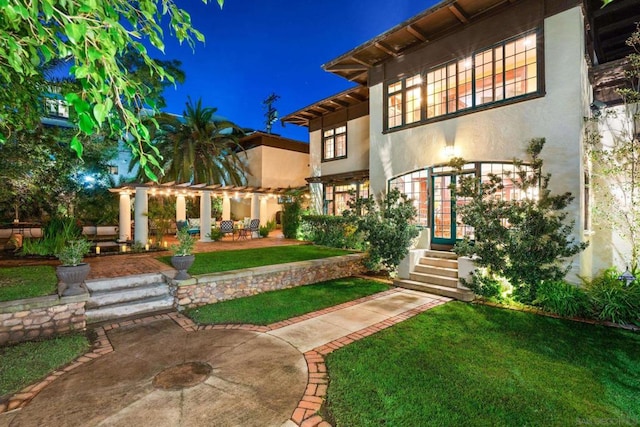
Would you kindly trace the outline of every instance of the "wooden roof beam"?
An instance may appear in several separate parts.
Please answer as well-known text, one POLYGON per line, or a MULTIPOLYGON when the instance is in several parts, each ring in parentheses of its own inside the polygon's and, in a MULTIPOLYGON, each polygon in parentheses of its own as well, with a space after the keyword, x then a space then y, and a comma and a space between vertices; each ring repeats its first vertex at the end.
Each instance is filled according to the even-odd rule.
POLYGON ((328 101, 331 102, 341 107, 349 107, 351 104, 348 103, 339 99, 332 99, 328 101))
POLYGON ((374 46, 380 50, 388 54, 389 55, 396 57, 398 54, 393 48, 385 43, 379 41, 374 43, 374 46))
POLYGON ((425 34, 424 34, 412 25, 408 25, 406 28, 407 32, 408 32, 422 42, 427 42, 429 41, 425 34))
POLYGON ((364 71, 370 68, 359 63, 357 64, 346 64, 342 63, 340 64, 336 64, 326 69, 328 71, 354 71, 352 70, 360 71, 364 71))
POLYGON ((352 93, 350 93, 345 96, 352 99, 353 99, 358 102, 362 102, 366 100, 366 98, 359 95, 352 93))
POLYGON ((453 4, 449 6, 449 10, 453 13, 460 22, 464 24, 468 24, 469 22, 469 17, 466 13, 457 3, 453 3, 453 4))

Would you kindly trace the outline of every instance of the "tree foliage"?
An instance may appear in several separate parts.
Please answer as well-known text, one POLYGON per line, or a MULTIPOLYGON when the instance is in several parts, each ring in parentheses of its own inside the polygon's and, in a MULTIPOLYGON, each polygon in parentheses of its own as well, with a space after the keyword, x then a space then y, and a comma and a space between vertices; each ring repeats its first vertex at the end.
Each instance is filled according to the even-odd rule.
MULTIPOLYGON (((167 181, 233 185, 243 185, 246 181, 246 170, 241 158, 244 151, 238 140, 244 133, 242 129, 228 120, 217 120, 214 116, 218 109, 209 107, 202 107, 201 99, 194 103, 189 99, 182 117, 161 113, 155 119, 159 126, 151 132, 151 139, 154 147, 164 160, 161 166, 163 174, 160 180, 167 181)), ((144 173, 139 173, 139 179, 144 179, 144 173)))
POLYGON ((365 266, 372 271, 378 271, 384 268, 391 273, 395 272, 402 259, 407 256, 409 247, 413 239, 418 236, 417 227, 413 224, 417 211, 412 201, 396 189, 392 189, 380 201, 376 201, 374 197, 351 199, 348 203, 349 209, 344 211, 343 216, 356 225, 358 232, 363 234, 366 243, 368 255, 365 266))
POLYGON ((628 68, 626 72, 627 86, 616 90, 624 102, 621 111, 606 110, 605 114, 591 118, 587 127, 586 146, 592 165, 593 187, 598 196, 594 219, 605 227, 611 227, 617 234, 628 242, 631 248, 630 261, 632 269, 638 269, 640 258, 640 141, 639 137, 640 109, 640 23, 635 31, 627 40, 627 44, 635 49, 635 53, 630 54, 627 58, 628 68), (598 126, 607 126, 611 141, 604 142, 598 126), (620 126, 608 126, 616 121, 620 126))
MULTIPOLYGON (((469 285, 477 294, 494 293, 500 277, 512 284, 514 297, 521 302, 530 302, 535 299, 537 287, 542 281, 563 279, 569 267, 565 265, 567 259, 583 250, 587 245, 572 238, 573 223, 566 223, 567 214, 564 210, 574 198, 570 193, 552 195, 548 187, 551 175, 542 173, 543 162, 539 155, 545 143, 544 139, 533 139, 526 150, 531 159, 529 165, 514 159, 515 173, 508 177, 519 190, 528 197, 518 200, 506 200, 499 195, 504 186, 503 178, 491 173, 488 180, 483 181, 475 176, 459 175, 458 186, 455 190, 456 197, 465 199, 465 204, 457 206, 457 213, 465 224, 474 228, 474 238, 467 237, 455 245, 454 251, 461 256, 473 257, 483 274, 476 273, 469 285)), ((465 160, 457 159, 452 163, 460 170, 465 160)))
POLYGON ((289 189, 283 197, 284 201, 282 204, 283 208, 282 213, 282 231, 285 238, 290 239, 297 239, 299 236, 303 212, 304 210, 303 204, 304 198, 304 192, 300 190, 289 189))
MULTIPOLYGON (((156 178, 151 166, 159 167, 158 154, 149 141, 149 129, 136 113, 145 104, 149 89, 134 74, 130 74, 121 59, 127 52, 135 52, 152 73, 173 82, 172 74, 166 72, 161 63, 152 60, 143 41, 147 41, 162 52, 164 48, 164 33, 160 23, 165 17, 174 36, 181 42, 185 42, 193 48, 195 40, 204 41, 204 36, 192 26, 189 14, 177 6, 174 0, 141 0, 134 2, 126 0, 10 0, 0 0, 0 76, 4 98, 14 90, 28 98, 34 95, 32 91, 25 92, 20 89, 33 78, 39 80, 44 65, 57 60, 73 60, 70 72, 80 84, 79 88, 65 93, 65 98, 75 111, 78 132, 71 137, 71 148, 81 157, 83 150, 80 134, 93 135, 104 126, 117 137, 128 134, 127 142, 135 155, 140 157, 140 165, 150 178, 156 178)), ((6 109, 0 109, 0 141, 6 141, 13 132, 30 128, 38 119, 37 112, 27 111, 16 114, 6 109)), ((217 0, 221 7, 224 0, 217 0)))

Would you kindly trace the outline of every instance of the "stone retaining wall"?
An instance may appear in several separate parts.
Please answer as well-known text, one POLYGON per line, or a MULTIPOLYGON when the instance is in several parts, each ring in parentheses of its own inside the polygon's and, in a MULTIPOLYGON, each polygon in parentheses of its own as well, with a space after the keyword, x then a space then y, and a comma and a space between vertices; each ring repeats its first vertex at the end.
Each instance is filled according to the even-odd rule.
POLYGON ((185 281, 170 281, 170 290, 175 300, 174 304, 178 310, 256 294, 267 291, 287 288, 361 274, 365 269, 362 264, 363 254, 352 254, 343 256, 284 264, 273 265, 249 269, 196 276, 185 281))
POLYGON ((0 345, 50 337, 74 330, 84 330, 86 325, 85 304, 88 298, 88 294, 78 295, 79 296, 59 297, 55 295, 28 299, 0 302, 0 345))

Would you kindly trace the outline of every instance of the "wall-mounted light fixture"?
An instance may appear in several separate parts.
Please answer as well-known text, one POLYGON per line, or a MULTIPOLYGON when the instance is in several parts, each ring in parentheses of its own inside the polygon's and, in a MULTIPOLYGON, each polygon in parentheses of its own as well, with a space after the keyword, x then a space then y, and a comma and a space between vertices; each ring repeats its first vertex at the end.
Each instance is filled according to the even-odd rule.
POLYGON ((446 144, 443 149, 443 153, 446 158, 449 159, 450 159, 456 156, 456 150, 454 144, 446 144))

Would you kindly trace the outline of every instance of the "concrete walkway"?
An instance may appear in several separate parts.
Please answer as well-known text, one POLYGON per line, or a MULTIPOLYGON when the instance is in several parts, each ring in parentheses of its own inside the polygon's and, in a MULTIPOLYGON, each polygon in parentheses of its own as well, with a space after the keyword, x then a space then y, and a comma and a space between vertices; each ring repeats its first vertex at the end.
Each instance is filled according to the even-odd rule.
POLYGON ((386 292, 267 326, 233 325, 197 326, 184 316, 174 313, 130 321, 97 328, 96 348, 69 366, 19 394, 8 405, 27 406, 0 415, 0 426, 297 426, 328 426, 317 413, 326 392, 328 379, 323 356, 339 348, 450 300, 446 298, 408 290, 393 289, 386 292))

